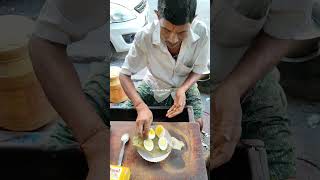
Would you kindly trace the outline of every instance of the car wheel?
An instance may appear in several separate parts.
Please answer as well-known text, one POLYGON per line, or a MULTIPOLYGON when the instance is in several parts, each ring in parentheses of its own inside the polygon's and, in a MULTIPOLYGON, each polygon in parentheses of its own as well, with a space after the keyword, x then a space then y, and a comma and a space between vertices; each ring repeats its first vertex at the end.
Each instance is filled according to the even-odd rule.
POLYGON ((124 60, 126 55, 127 55, 128 52, 116 52, 116 51, 112 43, 110 42, 109 46, 110 48, 109 47, 110 51, 110 57, 109 55, 111 62, 114 61, 120 60, 124 60))

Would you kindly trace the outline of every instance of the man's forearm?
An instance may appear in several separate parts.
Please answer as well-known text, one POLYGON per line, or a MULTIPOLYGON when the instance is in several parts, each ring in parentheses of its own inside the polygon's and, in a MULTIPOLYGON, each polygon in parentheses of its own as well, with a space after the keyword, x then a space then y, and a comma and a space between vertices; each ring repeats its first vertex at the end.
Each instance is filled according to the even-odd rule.
POLYGON ((81 84, 74 68, 67 56, 66 50, 66 46, 53 43, 43 39, 35 37, 33 37, 30 42, 30 53, 33 64, 34 70, 40 82, 45 93, 52 105, 72 130, 74 135, 79 142, 82 143, 95 133, 98 129, 103 129, 105 126, 95 111, 87 101, 85 96, 81 88, 81 84))
POLYGON ((131 81, 131 76, 126 75, 124 74, 120 74, 120 82, 122 87, 124 91, 128 97, 132 102, 134 106, 135 107, 136 107, 142 103, 144 103, 140 96, 136 90, 135 86, 134 85, 132 79, 131 81))
POLYGON ((273 67, 277 65, 280 61, 288 52, 295 42, 292 40, 284 40, 276 39, 262 32, 257 38, 255 42, 250 47, 242 58, 240 62, 230 75, 227 77, 223 84, 227 84, 232 86, 232 87, 236 88, 240 95, 243 96, 247 91, 249 89, 254 86, 254 84, 273 68, 273 67))
POLYGON ((185 92, 194 84, 202 77, 202 74, 198 74, 193 72, 191 72, 188 76, 187 78, 179 89, 183 90, 185 92))

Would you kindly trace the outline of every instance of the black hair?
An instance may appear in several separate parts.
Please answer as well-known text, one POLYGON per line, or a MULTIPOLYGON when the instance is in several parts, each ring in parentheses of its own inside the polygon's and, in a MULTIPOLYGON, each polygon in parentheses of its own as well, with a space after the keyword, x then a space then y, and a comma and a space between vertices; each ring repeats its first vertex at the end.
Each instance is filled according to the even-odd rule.
POLYGON ((160 18, 163 18, 176 25, 182 25, 187 23, 191 23, 195 17, 196 16, 197 0, 158 0, 158 12, 160 16, 160 18))

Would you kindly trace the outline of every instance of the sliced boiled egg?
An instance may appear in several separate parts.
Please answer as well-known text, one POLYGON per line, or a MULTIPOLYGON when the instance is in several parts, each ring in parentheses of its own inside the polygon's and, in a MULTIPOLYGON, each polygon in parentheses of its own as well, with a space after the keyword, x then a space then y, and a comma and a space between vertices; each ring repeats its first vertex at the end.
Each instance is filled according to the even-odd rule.
POLYGON ((154 147, 153 141, 151 139, 148 139, 144 140, 144 146, 147 151, 152 151, 154 147))
POLYGON ((166 138, 164 137, 160 137, 158 141, 159 148, 162 150, 166 150, 168 146, 168 143, 166 138))
POLYGON ((165 128, 161 125, 157 125, 155 131, 156 134, 159 138, 164 136, 165 132, 165 128))
POLYGON ((151 128, 150 129, 148 133, 148 139, 154 139, 156 135, 154 130, 151 128))

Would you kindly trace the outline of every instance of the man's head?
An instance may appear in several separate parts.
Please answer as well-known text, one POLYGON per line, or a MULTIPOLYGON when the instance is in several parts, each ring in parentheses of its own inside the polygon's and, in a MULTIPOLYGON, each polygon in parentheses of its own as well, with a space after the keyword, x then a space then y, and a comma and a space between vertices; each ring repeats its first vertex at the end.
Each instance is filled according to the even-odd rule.
POLYGON ((180 46, 183 39, 187 37, 189 33, 190 25, 195 17, 195 15, 197 4, 197 0, 158 0, 158 11, 156 11, 160 22, 161 30, 161 39, 165 41, 166 45, 170 48, 174 48, 180 46))

